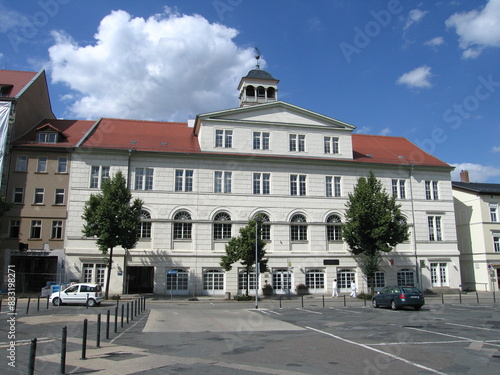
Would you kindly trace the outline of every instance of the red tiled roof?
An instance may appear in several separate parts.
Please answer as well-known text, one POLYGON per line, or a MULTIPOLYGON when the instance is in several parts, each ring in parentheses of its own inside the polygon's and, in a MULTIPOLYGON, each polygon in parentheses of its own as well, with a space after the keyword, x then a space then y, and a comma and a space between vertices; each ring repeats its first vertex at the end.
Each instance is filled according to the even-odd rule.
POLYGON ((102 148, 147 151, 183 152, 190 153, 201 152, 197 138, 193 133, 193 128, 189 128, 187 123, 148 121, 136 120, 118 119, 102 118, 90 136, 81 144, 81 147, 94 148, 92 147, 102 148))
POLYGON ((33 78, 39 73, 37 72, 18 71, 4 70, 0 70, 0 86, 11 85, 13 86, 8 96, 11 98, 16 97, 23 88, 28 85, 33 78))
POLYGON ((47 119, 42 121, 25 134, 14 141, 13 144, 17 146, 28 145, 33 145, 45 147, 74 147, 90 129, 95 122, 96 121, 71 120, 47 119), (60 137, 59 142, 55 144, 51 143, 37 143, 37 130, 44 129, 46 126, 61 133, 63 137, 60 137))
POLYGON ((427 153, 405 138, 397 137, 382 136, 358 134, 352 134, 353 156, 355 161, 379 163, 424 165, 450 167, 448 164, 427 153))

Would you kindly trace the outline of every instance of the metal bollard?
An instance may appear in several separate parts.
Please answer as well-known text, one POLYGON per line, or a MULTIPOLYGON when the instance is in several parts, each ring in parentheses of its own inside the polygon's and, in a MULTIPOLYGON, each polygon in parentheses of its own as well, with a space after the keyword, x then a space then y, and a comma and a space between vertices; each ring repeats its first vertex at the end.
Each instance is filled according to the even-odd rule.
POLYGON ((134 306, 133 301, 129 302, 131 303, 130 310, 131 317, 131 321, 135 320, 134 319, 134 306))
POLYGON ((143 297, 144 301, 143 299, 143 305, 145 311, 146 308, 146 296, 143 297))
POLYGON ((0 297, 0 314, 1 312, 2 304, 2 300, 0 297))
POLYGON ((100 344, 101 330, 101 314, 99 313, 97 317, 97 330, 96 347, 99 348, 100 348, 100 344))
POLYGON ((282 306, 282 300, 280 295, 279 300, 279 307, 281 310, 282 306))
POLYGON ((115 307, 115 311, 114 328, 114 333, 117 333, 118 316, 118 307, 115 307))
POLYGON ((462 295, 460 291, 459 293, 459 301, 461 305, 462 303, 462 295))
POLYGON ((126 321, 128 325, 129 323, 129 304, 127 301, 126 316, 126 321))
POLYGON ((61 351, 60 370, 60 374, 63 375, 66 373, 65 368, 66 364, 66 360, 67 340, 67 326, 64 326, 62 330, 62 336, 61 351))
POLYGON ((304 306, 304 302, 303 295, 301 295, 301 305, 302 309, 304 306))
POLYGON ((107 314, 106 329, 106 339, 109 340, 109 333, 110 317, 110 310, 107 310, 107 314))
POLYGON ((81 360, 85 360, 86 358, 86 352, 87 336, 88 320, 86 319, 84 319, 83 328, 82 348, 82 353, 81 360))
POLYGON ((346 295, 343 295, 343 299, 344 307, 346 307, 346 295))
POLYGON ((479 296, 477 290, 476 292, 476 298, 478 304, 479 302, 479 296))
POLYGON ((28 375, 33 375, 34 373, 35 363, 36 355, 37 339, 35 338, 34 337, 31 341, 29 358, 28 371, 28 375))
POLYGON ((324 309, 325 305, 325 299, 323 294, 322 296, 322 306, 324 309))
POLYGON ((50 296, 47 296, 46 301, 46 309, 49 309, 49 300, 50 296))
POLYGON ((29 314, 29 310, 31 297, 28 297, 28 301, 26 309, 26 314, 29 314))
POLYGON ((37 299, 37 311, 41 310, 40 309, 40 296, 38 296, 37 299))
POLYGON ((496 300, 495 291, 493 291, 493 302, 496 303, 496 300))
POLYGON ((122 304, 121 307, 121 328, 125 327, 124 326, 124 304, 122 304))
POLYGON ((444 294, 443 293, 441 294, 442 300, 442 304, 444 304, 444 294))

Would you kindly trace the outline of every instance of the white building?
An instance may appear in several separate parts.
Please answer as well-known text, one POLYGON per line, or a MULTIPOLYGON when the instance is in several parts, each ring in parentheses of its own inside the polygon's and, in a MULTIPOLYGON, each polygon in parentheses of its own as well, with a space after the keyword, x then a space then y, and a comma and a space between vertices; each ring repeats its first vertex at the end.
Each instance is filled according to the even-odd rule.
POLYGON ((458 288, 461 283, 450 174, 452 167, 426 153, 404 138, 353 134, 355 127, 331 118, 278 100, 278 81, 265 71, 254 69, 239 84, 240 108, 202 114, 188 124, 108 119, 101 119, 78 143, 71 162, 68 215, 65 244, 69 279, 105 282, 105 258, 96 247, 95 240, 82 237, 82 212, 90 194, 99 192, 101 181, 120 170, 127 176, 133 196, 145 201, 140 241, 133 250, 115 249, 110 289, 111 294, 139 292, 180 295, 242 293, 248 281, 251 289, 255 287, 255 274, 247 276, 237 264, 227 273, 219 265, 228 240, 256 214, 263 214, 267 220, 263 229, 270 272, 260 275, 259 284, 272 283, 275 294, 294 293, 297 284, 306 283, 312 293, 330 293, 333 279, 338 278, 341 293, 347 291, 353 278, 361 290, 367 290, 366 282, 339 235, 339 228, 344 218, 345 204, 359 176, 366 176, 371 169, 390 193, 396 194, 411 228, 411 238, 386 256, 376 280, 376 288, 391 284, 415 284, 424 288, 458 288))

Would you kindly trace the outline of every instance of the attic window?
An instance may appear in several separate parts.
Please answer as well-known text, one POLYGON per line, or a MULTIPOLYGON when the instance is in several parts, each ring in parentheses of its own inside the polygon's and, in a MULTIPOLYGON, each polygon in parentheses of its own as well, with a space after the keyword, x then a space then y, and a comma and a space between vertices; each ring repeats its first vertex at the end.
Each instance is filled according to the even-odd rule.
POLYGON ((0 83, 0 97, 9 97, 12 89, 13 87, 13 85, 1 85, 0 83))
POLYGON ((57 143, 58 135, 56 132, 45 132, 41 133, 38 133, 37 136, 37 142, 40 143, 57 143))

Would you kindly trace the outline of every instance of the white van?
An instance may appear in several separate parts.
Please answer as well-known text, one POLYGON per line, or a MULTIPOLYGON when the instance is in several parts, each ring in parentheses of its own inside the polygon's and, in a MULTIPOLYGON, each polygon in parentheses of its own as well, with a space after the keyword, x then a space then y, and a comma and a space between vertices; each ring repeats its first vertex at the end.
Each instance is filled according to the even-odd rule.
POLYGON ((61 304, 88 304, 89 308, 100 304, 103 300, 102 290, 101 285, 97 284, 87 283, 81 283, 79 284, 74 284, 63 290, 59 292, 55 292, 50 295, 49 299, 55 307, 61 304))

